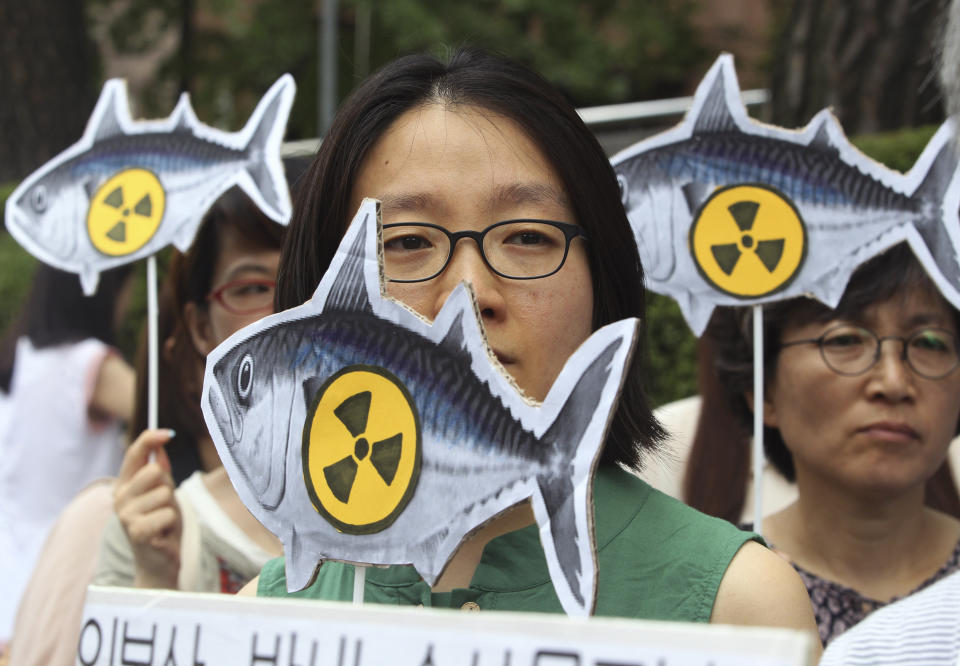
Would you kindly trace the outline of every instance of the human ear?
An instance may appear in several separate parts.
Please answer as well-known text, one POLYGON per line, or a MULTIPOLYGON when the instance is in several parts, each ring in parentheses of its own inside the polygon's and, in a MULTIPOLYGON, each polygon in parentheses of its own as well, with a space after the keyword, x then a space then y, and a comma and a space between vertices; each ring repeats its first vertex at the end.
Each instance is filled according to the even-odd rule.
POLYGON ((193 346, 200 355, 205 357, 216 345, 213 339, 208 312, 193 302, 189 302, 183 306, 183 315, 193 346))
MULTIPOLYGON (((778 428, 776 412, 776 407, 769 389, 764 391, 763 416, 763 422, 766 427, 773 428, 778 428)), ((749 409, 753 412, 754 400, 754 393, 751 391, 745 391, 743 395, 749 409)))

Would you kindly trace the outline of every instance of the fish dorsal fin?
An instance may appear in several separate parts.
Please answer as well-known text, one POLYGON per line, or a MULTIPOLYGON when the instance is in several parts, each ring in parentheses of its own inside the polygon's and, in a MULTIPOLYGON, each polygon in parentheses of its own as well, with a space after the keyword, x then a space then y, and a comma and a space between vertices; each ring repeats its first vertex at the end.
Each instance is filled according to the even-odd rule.
POLYGON ((808 145, 819 152, 827 154, 835 157, 839 157, 839 151, 830 138, 829 127, 831 116, 829 111, 824 110, 815 117, 813 121, 817 130, 808 145))
POLYGON ((373 223, 368 215, 363 223, 363 228, 354 238, 353 242, 347 251, 346 260, 342 263, 326 303, 325 309, 336 310, 347 312, 364 312, 372 314, 373 310, 366 289, 364 269, 366 261, 365 251, 366 237, 369 232, 368 225, 373 223))
POLYGON ((129 109, 126 92, 126 83, 120 79, 111 79, 105 84, 97 103, 95 111, 91 118, 88 131, 92 136, 94 143, 118 136, 124 136, 121 118, 129 116, 129 109))
POLYGON ((716 77, 710 88, 697 116, 694 126, 693 134, 724 132, 737 130, 737 124, 727 102, 725 77, 723 62, 716 70, 716 77))
POLYGON ((449 354, 454 357, 463 358, 469 363, 470 359, 470 354, 466 347, 463 329, 463 320, 464 312, 460 311, 456 315, 440 345, 449 354))
POLYGON ((178 102, 171 115, 173 122, 173 132, 178 133, 192 133, 192 127, 199 122, 191 106, 188 92, 183 92, 179 97, 178 102))

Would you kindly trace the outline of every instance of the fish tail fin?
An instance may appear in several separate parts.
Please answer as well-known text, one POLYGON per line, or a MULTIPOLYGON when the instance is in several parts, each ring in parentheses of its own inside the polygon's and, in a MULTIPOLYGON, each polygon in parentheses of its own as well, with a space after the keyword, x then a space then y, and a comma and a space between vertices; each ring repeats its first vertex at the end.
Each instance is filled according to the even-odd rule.
POLYGON ((285 179, 280 149, 295 90, 295 84, 290 74, 283 74, 266 93, 251 116, 243 132, 250 136, 243 151, 248 155, 246 170, 251 182, 240 181, 239 185, 267 216, 283 225, 289 221, 292 211, 288 186, 285 179))
POLYGON ((538 489, 533 498, 533 506, 554 585, 564 610, 570 615, 589 615, 595 604, 596 572, 593 550, 592 474, 606 436, 631 359, 639 323, 635 318, 617 322, 599 330, 571 356, 547 397, 542 408, 562 402, 554 420, 541 439, 553 447, 552 457, 558 462, 548 467, 549 471, 538 477, 538 489), (573 377, 579 377, 566 395, 557 395, 573 377))
POLYGON ((924 176, 911 197, 923 203, 923 209, 928 211, 922 223, 914 225, 925 247, 913 247, 914 253, 921 257, 928 254, 945 280, 951 285, 956 292, 960 293, 960 259, 957 239, 957 204, 955 182, 960 176, 960 152, 958 148, 954 120, 947 120, 931 139, 913 168, 921 169, 924 176))
POLYGON ((923 179, 913 194, 913 198, 920 198, 939 203, 943 200, 960 162, 960 153, 957 148, 951 121, 947 121, 929 142, 923 153, 918 159, 914 168, 921 168, 926 164, 926 170, 923 179), (933 153, 932 159, 929 153, 933 153))

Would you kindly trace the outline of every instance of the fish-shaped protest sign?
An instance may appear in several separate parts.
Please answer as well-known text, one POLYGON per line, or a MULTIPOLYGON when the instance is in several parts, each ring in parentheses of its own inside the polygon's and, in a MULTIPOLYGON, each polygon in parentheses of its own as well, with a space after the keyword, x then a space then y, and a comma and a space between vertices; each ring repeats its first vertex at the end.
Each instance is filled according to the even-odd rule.
POLYGON ((908 174, 893 171, 863 155, 848 141, 832 112, 823 109, 802 130, 787 130, 750 119, 742 102, 731 55, 721 55, 705 77, 682 124, 617 153, 611 160, 620 182, 623 201, 638 244, 649 288, 675 298, 694 333, 702 333, 715 306, 759 304, 801 295, 812 296, 834 308, 858 264, 905 240, 948 301, 960 308, 960 219, 960 173, 953 121, 941 126, 908 174))
POLYGON ((93 294, 101 271, 151 255, 171 243, 183 252, 189 247, 208 207, 231 186, 239 186, 268 217, 285 225, 291 214, 290 198, 279 151, 296 88, 292 77, 284 74, 266 93, 241 131, 230 133, 203 124, 198 120, 185 93, 170 116, 164 120, 132 121, 124 81, 115 79, 106 82, 81 139, 28 176, 6 200, 6 224, 12 236, 33 255, 53 267, 79 274, 85 294, 93 294))
POLYGON ((466 283, 455 288, 432 323, 384 294, 378 201, 366 199, 311 300, 301 306, 266 317, 231 336, 208 356, 202 396, 203 412, 220 457, 242 500, 256 517, 284 542, 289 590, 307 587, 323 559, 375 565, 410 564, 432 585, 467 534, 504 511, 530 497, 556 594, 567 613, 585 615, 594 609, 596 569, 592 523, 592 476, 633 350, 639 322, 630 318, 599 329, 570 357, 541 405, 526 399, 499 364, 486 343, 473 292, 466 283))

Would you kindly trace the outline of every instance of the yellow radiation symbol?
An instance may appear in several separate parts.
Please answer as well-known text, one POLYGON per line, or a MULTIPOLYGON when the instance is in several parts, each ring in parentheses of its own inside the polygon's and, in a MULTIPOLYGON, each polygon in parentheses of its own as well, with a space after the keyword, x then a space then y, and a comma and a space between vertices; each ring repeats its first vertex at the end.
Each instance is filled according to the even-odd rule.
POLYGON ((87 230, 93 246, 102 253, 111 256, 125 256, 143 247, 157 231, 163 216, 165 205, 165 193, 157 177, 150 171, 138 168, 130 168, 116 174, 97 190, 91 201, 87 217, 87 230))
POLYGON ((326 381, 311 402, 303 434, 303 466, 307 488, 316 509, 340 531, 355 534, 367 534, 381 531, 394 522, 411 498, 419 476, 421 459, 421 442, 419 417, 408 391, 394 375, 376 366, 357 365, 345 368, 326 381))
POLYGON ((691 247, 696 266, 705 279, 718 290, 741 298, 753 298, 768 295, 785 287, 800 269, 806 253, 806 230, 798 211, 783 194, 768 186, 754 184, 730 186, 718 189, 702 206, 691 228, 691 247))

